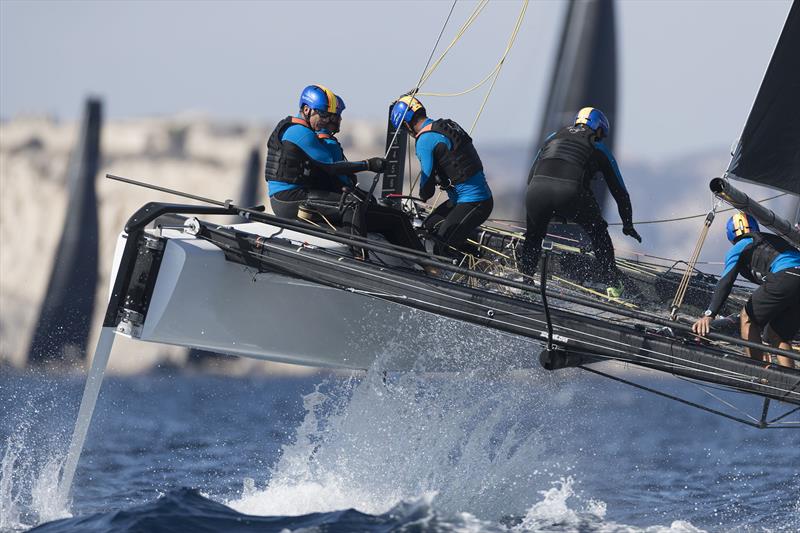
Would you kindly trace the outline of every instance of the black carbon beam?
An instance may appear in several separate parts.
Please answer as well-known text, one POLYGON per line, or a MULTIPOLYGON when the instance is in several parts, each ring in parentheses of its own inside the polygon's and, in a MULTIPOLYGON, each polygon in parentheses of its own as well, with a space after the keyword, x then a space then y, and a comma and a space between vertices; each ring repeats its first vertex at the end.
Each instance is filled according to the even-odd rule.
POLYGON ((783 218, 779 217, 771 210, 764 207, 744 193, 732 186, 728 180, 721 178, 713 178, 709 184, 711 191, 718 197, 736 208, 753 216, 760 224, 771 229, 795 248, 800 248, 800 230, 783 218))
MULTIPOLYGON (((267 239, 231 229, 201 223, 200 236, 221 248, 229 260, 250 266, 258 265, 259 270, 276 272, 359 293, 407 306, 540 341, 548 340, 547 320, 542 304, 429 278, 422 274, 395 270, 332 255, 320 249, 302 248, 280 239, 267 239)), ((551 308, 554 344, 560 346, 568 354, 591 354, 570 359, 569 366, 611 359, 756 394, 773 399, 800 405, 800 371, 773 366, 763 368, 762 364, 738 354, 683 338, 674 337, 642 324, 621 324, 568 310, 551 308)))
POLYGON ((407 149, 408 134, 406 129, 401 126, 395 129, 391 122, 391 113, 392 105, 390 105, 389 110, 390 117, 387 123, 386 158, 386 163, 381 190, 381 197, 385 197, 391 194, 403 194, 403 182, 405 170, 405 160, 407 149))

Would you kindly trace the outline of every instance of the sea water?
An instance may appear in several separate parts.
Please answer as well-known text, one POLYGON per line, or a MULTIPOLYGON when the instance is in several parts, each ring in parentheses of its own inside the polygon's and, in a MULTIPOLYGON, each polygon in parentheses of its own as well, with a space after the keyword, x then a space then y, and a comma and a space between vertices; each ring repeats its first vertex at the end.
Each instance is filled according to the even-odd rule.
MULTIPOLYGON (((83 387, 83 376, 7 372, 0 374, 0 530, 24 530, 38 525, 41 531, 612 531, 800 531, 800 430, 758 430, 574 369, 551 373, 541 370, 485 367, 459 373, 435 374, 425 372, 424 357, 417 373, 383 374, 379 366, 367 373, 321 373, 305 377, 216 377, 187 373, 157 372, 137 377, 110 377, 104 382, 69 504, 60 503, 55 491, 83 387)), ((709 396, 689 383, 637 375, 636 380, 699 400, 709 396)), ((742 395, 736 403, 758 414, 760 403, 742 395)))

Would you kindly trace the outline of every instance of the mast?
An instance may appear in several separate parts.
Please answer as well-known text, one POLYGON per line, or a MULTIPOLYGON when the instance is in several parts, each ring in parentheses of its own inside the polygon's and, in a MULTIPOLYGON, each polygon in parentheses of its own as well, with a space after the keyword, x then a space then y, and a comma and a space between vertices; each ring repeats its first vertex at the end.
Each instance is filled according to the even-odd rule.
MULTIPOLYGON (((613 134, 604 141, 612 150, 617 116, 617 64, 614 0, 569 0, 555 63, 551 77, 547 103, 536 143, 531 154, 537 154, 543 140, 552 132, 571 123, 578 110, 589 105, 602 110, 610 120, 613 134)), ((608 194, 607 186, 593 183, 593 191, 602 209, 608 194)))
POLYGON ((63 228, 46 293, 39 312, 39 316, 28 353, 28 362, 38 364, 54 361, 71 361, 84 357, 92 319, 98 275, 98 221, 95 179, 100 161, 100 140, 102 117, 102 102, 98 99, 89 98, 86 102, 81 132, 67 171, 67 183, 69 198, 63 228))
POLYGON ((253 146, 250 152, 245 166, 245 170, 238 197, 240 205, 251 207, 260 204, 259 197, 259 187, 261 183, 260 174, 260 151, 258 146, 253 146))

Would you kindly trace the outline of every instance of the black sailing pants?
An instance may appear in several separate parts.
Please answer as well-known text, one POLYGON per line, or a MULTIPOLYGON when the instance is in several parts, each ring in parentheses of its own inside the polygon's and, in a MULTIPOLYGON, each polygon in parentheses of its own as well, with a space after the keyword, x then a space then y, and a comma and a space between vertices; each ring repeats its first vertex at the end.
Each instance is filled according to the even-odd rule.
POLYGON ((619 274, 616 268, 613 245, 599 206, 591 191, 584 189, 578 182, 547 176, 536 175, 532 177, 527 189, 525 201, 526 209, 526 224, 525 243, 519 257, 521 271, 531 276, 536 270, 541 250, 541 243, 546 234, 550 220, 555 216, 575 222, 585 231, 591 241, 600 272, 596 272, 603 281, 613 283, 619 281, 619 274))
POLYGON ((449 201, 439 205, 428 217, 425 222, 425 226, 428 232, 435 237, 434 253, 438 255, 453 255, 452 248, 462 249, 471 233, 479 226, 488 219, 493 209, 493 198, 491 197, 483 201, 453 204, 449 201))
POLYGON ((274 215, 290 219, 296 219, 299 207, 305 203, 321 214, 343 231, 358 235, 365 235, 369 232, 382 234, 390 243, 420 251, 424 249, 409 220, 404 214, 392 208, 378 205, 374 201, 367 204, 351 196, 347 198, 342 213, 339 209, 342 193, 316 190, 293 189, 279 192, 269 198, 274 215))

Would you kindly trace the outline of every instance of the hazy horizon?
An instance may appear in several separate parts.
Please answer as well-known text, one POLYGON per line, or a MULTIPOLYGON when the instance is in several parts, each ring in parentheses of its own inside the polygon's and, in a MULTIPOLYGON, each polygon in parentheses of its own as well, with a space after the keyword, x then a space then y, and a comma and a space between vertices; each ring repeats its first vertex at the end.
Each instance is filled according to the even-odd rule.
MULTIPOLYGON (((103 97, 108 118, 127 118, 197 111, 219 120, 271 121, 294 111, 299 90, 308 83, 326 83, 347 101, 346 119, 384 119, 389 101, 415 84, 452 3, 448 2, 112 2, 5 2, 0 3, 0 117, 7 119, 23 114, 46 114, 69 120, 80 115, 83 98, 92 94, 103 97)), ((710 149, 727 150, 740 133, 791 5, 788 1, 743 2, 637 2, 617 1, 619 72, 619 119, 615 125, 617 152, 646 160, 662 160, 710 149)), ((562 1, 531 2, 523 26, 475 131, 476 141, 488 145, 533 141, 544 103, 565 5, 562 1)), ((520 9, 521 2, 491 2, 424 87, 428 91, 459 91, 482 79, 499 59, 520 9)), ((448 116, 470 124, 484 96, 484 88, 459 98, 425 98, 432 116, 448 116)), ((458 2, 437 51, 443 50, 476 4, 472 2, 458 2)))

